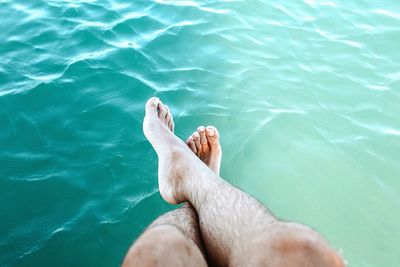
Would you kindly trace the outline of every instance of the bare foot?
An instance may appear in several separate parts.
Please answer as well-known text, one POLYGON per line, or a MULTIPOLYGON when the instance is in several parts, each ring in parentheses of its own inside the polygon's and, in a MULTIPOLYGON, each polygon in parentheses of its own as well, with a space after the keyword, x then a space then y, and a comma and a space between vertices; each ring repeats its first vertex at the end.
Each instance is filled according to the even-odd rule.
POLYGON ((176 204, 187 200, 186 193, 187 185, 206 175, 215 175, 204 163, 197 158, 184 142, 174 135, 173 131, 174 127, 173 119, 172 115, 167 106, 162 103, 158 98, 153 97, 148 100, 146 104, 146 112, 143 123, 143 132, 157 153, 159 161, 158 172, 159 191, 164 200, 171 204, 176 204))
POLYGON ((193 152, 214 172, 219 175, 220 171, 220 167, 222 155, 222 150, 219 141, 219 133, 217 129, 213 126, 209 126, 205 128, 204 126, 200 126, 187 140, 186 143, 193 152))
POLYGON ((174 126, 173 117, 167 105, 164 105, 157 97, 152 97, 147 101, 146 106, 146 112, 143 124, 143 130, 146 137, 147 138, 151 137, 152 135, 151 131, 155 128, 161 131, 160 126, 164 130, 168 130, 173 133, 174 131, 174 126))

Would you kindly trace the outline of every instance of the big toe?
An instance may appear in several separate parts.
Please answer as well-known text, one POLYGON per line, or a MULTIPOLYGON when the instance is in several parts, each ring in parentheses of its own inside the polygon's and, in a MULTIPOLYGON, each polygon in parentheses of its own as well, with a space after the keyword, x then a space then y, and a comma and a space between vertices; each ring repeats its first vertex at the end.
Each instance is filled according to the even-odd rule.
POLYGON ((161 102, 159 98, 155 97, 151 97, 147 102, 145 106, 146 115, 153 116, 157 116, 158 114, 158 109, 159 105, 161 102))
POLYGON ((210 146, 215 146, 219 145, 219 133, 215 126, 207 126, 206 130, 208 142, 209 142, 210 146))

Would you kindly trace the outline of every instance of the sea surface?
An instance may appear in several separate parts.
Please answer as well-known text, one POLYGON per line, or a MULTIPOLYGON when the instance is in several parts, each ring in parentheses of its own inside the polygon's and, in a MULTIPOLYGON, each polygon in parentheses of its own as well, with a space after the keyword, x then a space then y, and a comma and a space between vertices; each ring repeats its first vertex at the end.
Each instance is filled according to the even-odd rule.
POLYGON ((399 267, 400 222, 400 2, 393 0, 306 0, 302 1, 232 0, 193 0, 183 1, 153 0, 68 1, 58 0, 0 0, 0 266, 118 266, 130 245, 153 219, 175 207, 165 203, 158 193, 156 156, 141 132, 145 100, 156 95, 169 105, 175 117, 177 135, 184 139, 200 125, 214 125, 220 129, 223 150, 222 177, 258 198, 280 218, 304 223, 321 232, 345 257, 350 267, 399 267))

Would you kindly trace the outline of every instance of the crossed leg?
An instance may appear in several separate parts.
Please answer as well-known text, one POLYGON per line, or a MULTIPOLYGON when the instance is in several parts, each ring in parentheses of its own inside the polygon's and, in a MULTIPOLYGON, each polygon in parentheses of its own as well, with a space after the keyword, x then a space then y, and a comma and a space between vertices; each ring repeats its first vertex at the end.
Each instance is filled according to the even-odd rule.
MULTIPOLYGON (((155 266, 159 265, 166 266, 207 266, 204 256, 204 250, 199 231, 197 213, 189 203, 185 203, 181 208, 167 213, 161 216, 154 221, 141 236, 130 249, 124 261, 123 266, 155 266)), ((188 138, 186 143, 195 154, 215 173, 219 175, 222 155, 222 150, 219 141, 219 133, 215 127, 209 126, 206 128, 201 126, 188 138)), ((173 132, 173 120, 172 113, 164 118, 169 129, 173 132)), ((168 106, 166 110, 168 114, 168 106)))
POLYGON ((160 100, 152 97, 146 104, 146 114, 143 125, 144 133, 157 153, 159 160, 159 188, 163 199, 172 204, 188 201, 192 204, 199 217, 200 231, 209 262, 218 266, 336 266, 344 266, 343 261, 336 251, 331 248, 323 237, 308 227, 303 225, 277 220, 270 211, 254 198, 224 181, 209 168, 178 138, 173 134, 165 120, 169 113, 160 100))
POLYGON ((207 267, 202 244, 198 229, 198 220, 197 215, 193 208, 186 202, 182 207, 173 211, 167 213, 161 216, 150 225, 129 250, 123 262, 123 267, 137 266, 144 267, 167 266, 176 267, 192 266, 199 267, 207 267))
MULTIPOLYGON (((189 202, 177 209, 167 213, 159 217, 150 225, 129 250, 123 262, 123 267, 137 266, 144 267, 169 266, 173 267, 188 266, 202 267, 207 266, 202 242, 199 231, 198 220, 197 214, 189 202)), ((164 125, 172 132, 174 131, 174 124, 172 115, 167 106, 163 106, 158 113, 159 118, 164 125)))

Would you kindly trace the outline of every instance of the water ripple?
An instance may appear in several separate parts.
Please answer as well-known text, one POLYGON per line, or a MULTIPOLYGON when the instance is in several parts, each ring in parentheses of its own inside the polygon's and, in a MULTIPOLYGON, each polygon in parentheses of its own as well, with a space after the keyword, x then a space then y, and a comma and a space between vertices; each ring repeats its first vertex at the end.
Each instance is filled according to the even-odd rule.
POLYGON ((343 247, 351 266, 396 266, 395 250, 399 237, 395 230, 398 217, 392 213, 398 208, 400 129, 399 118, 400 82, 398 43, 399 5, 394 2, 349 2, 309 0, 284 2, 231 0, 177 1, 162 0, 62 1, 55 0, 21 1, 3 0, 1 4, 0 59, 0 123, 1 165, 0 186, 2 223, 0 228, 1 262, 6 266, 60 265, 73 267, 79 257, 79 265, 111 266, 120 264, 127 247, 153 219, 171 208, 163 203, 157 191, 156 156, 142 133, 143 105, 149 97, 155 95, 168 102, 174 114, 177 136, 185 138, 199 125, 215 125, 220 129, 224 154, 222 173, 288 218, 297 218, 323 231, 335 245, 343 247), (108 247, 113 247, 98 259, 85 256, 108 247), (366 254, 358 255, 359 243, 366 254), (290 202, 302 206, 301 213, 290 202), (361 218, 369 224, 360 224, 361 218))

